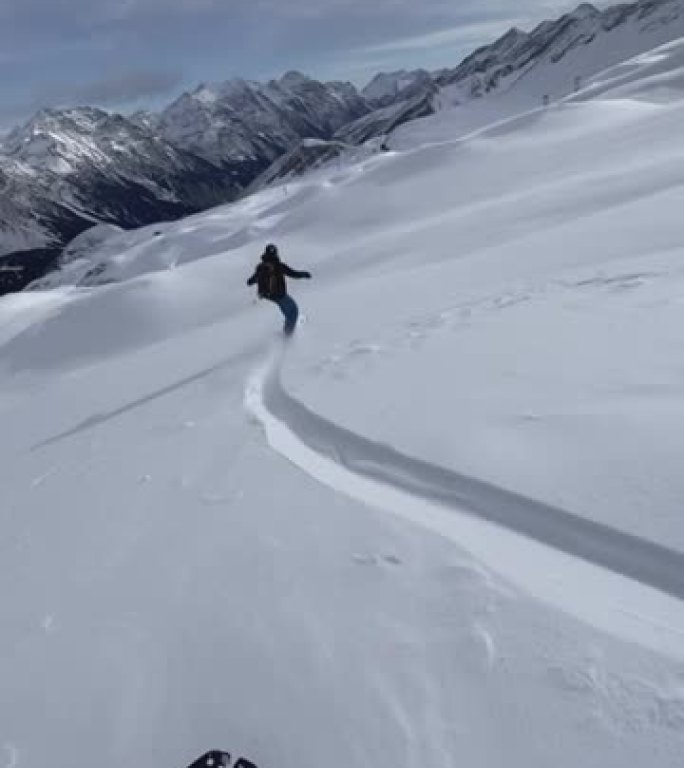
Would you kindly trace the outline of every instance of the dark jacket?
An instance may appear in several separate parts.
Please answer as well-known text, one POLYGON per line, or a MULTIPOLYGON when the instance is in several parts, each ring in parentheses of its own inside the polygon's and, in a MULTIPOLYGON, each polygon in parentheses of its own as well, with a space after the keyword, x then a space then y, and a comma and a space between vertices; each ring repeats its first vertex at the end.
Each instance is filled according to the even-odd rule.
POLYGON ((312 277, 308 271, 298 271, 291 268, 276 257, 262 257, 262 261, 256 268, 254 273, 247 282, 248 285, 257 285, 259 297, 276 301, 287 295, 287 290, 285 276, 297 279, 312 277))

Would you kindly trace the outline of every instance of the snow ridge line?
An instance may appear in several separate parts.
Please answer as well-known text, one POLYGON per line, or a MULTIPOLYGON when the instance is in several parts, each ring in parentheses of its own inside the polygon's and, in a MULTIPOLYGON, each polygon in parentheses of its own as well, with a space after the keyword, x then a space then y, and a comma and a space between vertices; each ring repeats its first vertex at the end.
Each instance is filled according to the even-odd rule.
POLYGON ((285 391, 279 378, 284 348, 253 375, 246 390, 245 405, 265 429, 268 441, 277 452, 321 482, 376 507, 387 508, 387 502, 393 494, 392 512, 460 543, 458 523, 470 516, 637 582, 679 600, 684 600, 684 553, 677 551, 494 485, 401 453, 386 445, 361 436, 316 414, 285 391), (415 504, 406 506, 406 496, 428 503, 417 510, 415 504))

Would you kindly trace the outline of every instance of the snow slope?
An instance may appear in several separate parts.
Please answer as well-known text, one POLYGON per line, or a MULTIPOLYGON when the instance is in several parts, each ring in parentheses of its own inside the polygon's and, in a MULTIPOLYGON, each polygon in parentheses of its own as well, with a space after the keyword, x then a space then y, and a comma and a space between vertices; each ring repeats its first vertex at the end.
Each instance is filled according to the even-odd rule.
MULTIPOLYGON (((497 120, 508 118, 540 106, 547 97, 552 104, 582 90, 599 73, 684 35, 684 3, 680 0, 640 0, 633 3, 616 5, 600 10, 587 3, 580 4, 575 10, 556 19, 544 22, 528 33, 514 28, 492 44, 475 52, 454 69, 435 73, 434 80, 440 87, 440 95, 432 100, 437 114, 424 120, 421 132, 425 140, 431 127, 433 140, 462 137, 497 120)), ((414 128, 410 125, 395 130, 391 141, 392 147, 403 148, 403 132, 414 128)))
POLYGON ((605 73, 574 99, 495 124, 457 141, 421 120, 403 133, 403 149, 315 173, 190 219, 134 232, 109 232, 87 259, 79 249, 54 288, 5 297, 0 304, 0 384, 2 501, 0 507, 0 749, 8 766, 87 768, 139 764, 181 766, 209 747, 224 746, 267 766, 561 767, 680 766, 684 745, 684 528, 679 511, 684 408, 680 385, 684 282, 680 213, 684 195, 684 40, 605 73), (292 343, 282 347, 275 308, 253 302, 244 282, 265 242, 277 241, 291 266, 312 269, 315 280, 291 286, 307 317, 292 343))

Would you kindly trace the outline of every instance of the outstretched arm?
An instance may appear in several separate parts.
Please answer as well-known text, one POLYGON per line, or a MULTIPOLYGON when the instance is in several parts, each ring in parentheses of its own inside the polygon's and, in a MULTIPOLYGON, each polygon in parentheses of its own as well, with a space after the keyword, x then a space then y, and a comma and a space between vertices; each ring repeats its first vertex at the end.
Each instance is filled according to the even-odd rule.
POLYGON ((311 279, 311 273, 307 271, 302 271, 294 270, 284 263, 282 263, 282 268, 285 275, 291 278, 298 279, 311 279))
POLYGON ((257 283, 258 277, 258 270, 257 268, 252 276, 248 279, 247 284, 249 286, 251 286, 257 283))

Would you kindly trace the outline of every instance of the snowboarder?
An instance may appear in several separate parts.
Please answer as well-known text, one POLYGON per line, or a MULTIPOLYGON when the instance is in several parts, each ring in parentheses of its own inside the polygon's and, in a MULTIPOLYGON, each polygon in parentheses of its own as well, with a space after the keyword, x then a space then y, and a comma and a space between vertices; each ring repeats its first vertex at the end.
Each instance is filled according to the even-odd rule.
POLYGON ((285 318, 283 333, 288 336, 294 332, 299 312, 297 304, 287 292, 285 276, 296 279, 311 279, 311 274, 307 271, 298 271, 291 268, 280 260, 277 247, 273 244, 268 244, 261 258, 261 262, 256 268, 254 273, 246 283, 250 286, 256 284, 259 298, 267 299, 277 304, 285 318))

